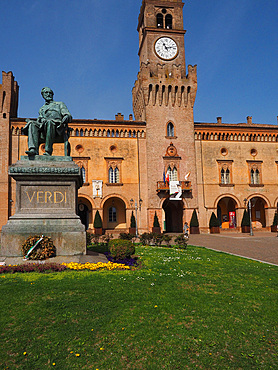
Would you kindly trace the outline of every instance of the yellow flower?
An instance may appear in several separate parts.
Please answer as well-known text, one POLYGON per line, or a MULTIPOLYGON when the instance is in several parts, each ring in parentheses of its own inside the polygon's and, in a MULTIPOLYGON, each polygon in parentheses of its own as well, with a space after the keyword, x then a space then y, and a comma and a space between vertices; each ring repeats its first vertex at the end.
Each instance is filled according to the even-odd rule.
POLYGON ((155 305, 154 308, 157 308, 159 306, 155 305))
POLYGON ((91 329, 92 332, 94 329, 91 329))
POLYGON ((75 354, 76 357, 80 357, 80 354, 78 353, 75 354))
POLYGON ((23 355, 26 356, 27 354, 27 352, 23 352, 23 355))
POLYGON ((55 362, 51 364, 54 366, 57 364, 55 362))
POLYGON ((104 350, 104 348, 100 348, 100 350, 104 350))

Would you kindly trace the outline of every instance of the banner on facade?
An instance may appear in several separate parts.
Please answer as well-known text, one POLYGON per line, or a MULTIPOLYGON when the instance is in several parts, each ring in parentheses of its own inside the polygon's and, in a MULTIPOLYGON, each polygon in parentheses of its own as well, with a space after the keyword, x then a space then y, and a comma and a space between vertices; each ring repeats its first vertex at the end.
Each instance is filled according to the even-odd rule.
POLYGON ((181 195, 182 197, 182 189, 180 181, 170 181, 169 185, 170 195, 169 199, 172 200, 182 200, 181 195))
POLYGON ((102 180, 94 180, 92 181, 93 189, 93 198, 102 198, 102 194, 103 182, 102 180))

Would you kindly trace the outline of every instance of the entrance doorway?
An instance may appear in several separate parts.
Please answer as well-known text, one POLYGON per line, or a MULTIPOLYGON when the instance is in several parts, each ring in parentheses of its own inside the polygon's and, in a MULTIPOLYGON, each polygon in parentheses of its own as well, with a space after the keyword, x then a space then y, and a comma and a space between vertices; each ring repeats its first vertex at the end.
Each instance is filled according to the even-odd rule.
POLYGON ((179 233, 183 232, 183 203, 180 199, 179 201, 173 200, 169 200, 169 198, 167 198, 163 203, 162 207, 165 213, 165 231, 168 233, 179 233))

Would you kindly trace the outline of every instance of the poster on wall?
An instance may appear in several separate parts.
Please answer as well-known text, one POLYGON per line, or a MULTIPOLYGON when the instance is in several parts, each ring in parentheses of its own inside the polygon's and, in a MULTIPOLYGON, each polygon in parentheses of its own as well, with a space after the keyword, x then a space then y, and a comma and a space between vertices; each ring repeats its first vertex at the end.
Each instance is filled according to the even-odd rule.
POLYGON ((102 198, 102 193, 103 181, 101 180, 94 180, 92 181, 93 189, 93 198, 102 198))
POLYGON ((169 199, 172 200, 182 200, 181 195, 182 197, 182 190, 181 183, 178 181, 170 181, 169 183, 170 195, 169 199))

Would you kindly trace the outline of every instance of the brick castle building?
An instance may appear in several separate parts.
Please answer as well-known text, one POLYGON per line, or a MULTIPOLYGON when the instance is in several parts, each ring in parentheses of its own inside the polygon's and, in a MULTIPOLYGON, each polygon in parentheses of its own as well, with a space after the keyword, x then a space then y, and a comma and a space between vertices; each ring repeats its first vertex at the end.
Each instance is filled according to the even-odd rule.
MULTIPOLYGON (((215 211, 223 229, 240 227, 242 216, 247 202, 251 199, 253 227, 268 230, 277 208, 278 194, 278 127, 274 125, 253 124, 252 117, 247 117, 247 122, 235 124, 223 123, 220 116, 215 123, 194 123, 193 109, 197 90, 197 66, 186 65, 185 56, 182 0, 143 0, 138 21, 140 69, 132 92, 134 116, 130 115, 126 121, 120 113, 112 120, 74 119, 70 125, 72 129, 70 139, 72 159, 81 167, 84 183, 78 194, 78 212, 87 229, 93 229, 93 222, 96 211, 100 213, 105 231, 116 232, 128 231, 132 211, 136 213, 139 233, 152 229, 155 211, 165 232, 181 232, 185 221, 189 222, 194 208, 197 212, 201 231, 207 231, 211 214, 215 211), (170 180, 180 181, 183 200, 171 200, 169 185, 170 180), (190 172, 189 179, 184 177, 190 172)), ((8 175, 8 167, 24 155, 27 148, 27 137, 21 134, 26 119, 17 117, 19 89, 12 72, 3 72, 0 90, 0 228, 15 211, 15 183, 8 175)), ((55 144, 53 155, 64 155, 63 144, 55 144)), ((43 144, 40 148, 40 155, 44 152, 43 144)))

